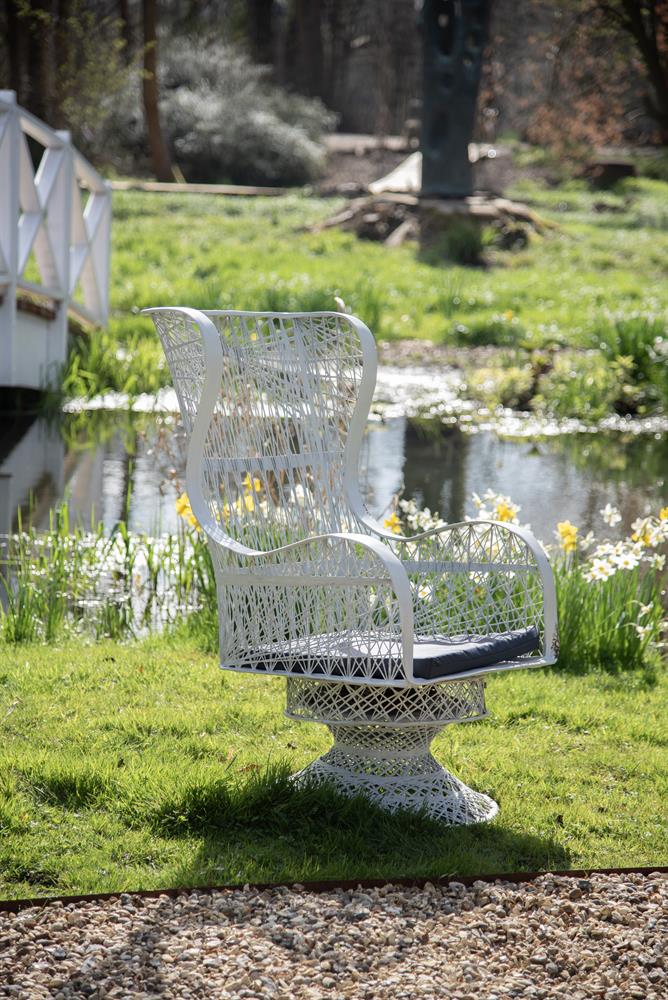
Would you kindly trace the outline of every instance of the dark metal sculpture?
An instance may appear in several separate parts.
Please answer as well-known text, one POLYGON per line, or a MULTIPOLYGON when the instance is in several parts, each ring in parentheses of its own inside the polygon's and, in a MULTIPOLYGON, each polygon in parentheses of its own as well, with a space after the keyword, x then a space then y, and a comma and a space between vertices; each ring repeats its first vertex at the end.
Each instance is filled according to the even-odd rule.
POLYGON ((468 156, 468 145, 472 137, 490 4, 490 0, 424 0, 422 13, 424 58, 422 135, 422 195, 429 197, 467 197, 473 190, 472 171, 468 156))

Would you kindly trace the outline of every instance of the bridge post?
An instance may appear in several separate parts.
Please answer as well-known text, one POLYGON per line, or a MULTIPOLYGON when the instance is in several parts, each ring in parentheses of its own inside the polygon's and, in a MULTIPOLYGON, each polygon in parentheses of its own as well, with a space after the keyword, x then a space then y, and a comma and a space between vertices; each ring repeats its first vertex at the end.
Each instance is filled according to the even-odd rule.
POLYGON ((15 91, 0 91, 0 184, 0 385, 14 385, 16 345, 16 295, 18 275, 19 163, 19 146, 21 131, 15 91))
POLYGON ((70 248, 73 242, 72 223, 72 188, 76 182, 71 134, 68 130, 59 130, 55 133, 64 145, 58 152, 63 159, 49 204, 49 229, 54 244, 55 258, 58 270, 58 283, 62 293, 62 299, 58 305, 56 318, 47 343, 47 379, 52 380, 67 359, 68 337, 68 311, 73 291, 71 284, 70 248))
POLYGON ((111 211, 111 188, 72 144, 70 132, 54 130, 17 104, 15 92, 0 90, 0 386, 38 391, 57 381, 60 369, 67 359, 68 313, 89 326, 107 324, 111 211))

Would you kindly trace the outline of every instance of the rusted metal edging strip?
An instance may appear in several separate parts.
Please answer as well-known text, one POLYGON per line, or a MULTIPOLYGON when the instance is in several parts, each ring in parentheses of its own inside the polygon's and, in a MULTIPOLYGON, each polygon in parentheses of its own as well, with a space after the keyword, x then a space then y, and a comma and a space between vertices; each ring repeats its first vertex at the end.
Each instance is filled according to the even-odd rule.
POLYGON ((472 876, 451 875, 439 877, 331 880, 300 883, 296 882, 229 884, 132 891, 118 890, 114 892, 29 898, 0 901, 0 912, 17 912, 30 907, 45 906, 55 902, 60 902, 65 905, 118 899, 122 894, 139 899, 148 899, 166 896, 173 898, 194 892, 205 894, 214 892, 248 890, 263 891, 281 888, 314 893, 319 893, 346 890, 381 888, 390 885, 405 887, 422 888, 426 885, 445 886, 455 882, 469 887, 476 882, 502 882, 519 884, 528 883, 548 874, 560 878, 587 878, 593 875, 629 875, 636 874, 647 876, 653 874, 668 875, 668 867, 662 866, 633 868, 593 868, 585 869, 484 874, 472 876))

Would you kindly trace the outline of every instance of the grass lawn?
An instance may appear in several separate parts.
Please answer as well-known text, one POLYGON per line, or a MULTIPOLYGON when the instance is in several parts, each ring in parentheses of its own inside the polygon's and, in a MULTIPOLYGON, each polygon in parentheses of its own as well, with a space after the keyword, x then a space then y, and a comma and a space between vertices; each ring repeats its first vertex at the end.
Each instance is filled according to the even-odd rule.
MULTIPOLYGON (((489 267, 463 267, 445 262, 429 263, 413 243, 391 250, 335 229, 313 234, 305 227, 332 214, 342 202, 300 195, 251 199, 115 192, 111 284, 112 317, 108 333, 78 339, 65 388, 73 396, 112 387, 133 392, 153 389, 169 380, 151 321, 136 314, 139 309, 154 305, 291 310, 332 309, 338 293, 381 339, 413 337, 449 344, 494 344, 506 350, 496 367, 513 369, 501 379, 500 395, 505 403, 524 391, 531 350, 594 349, 596 355, 580 362, 570 357, 537 387, 539 393, 576 416, 580 397, 595 396, 594 417, 618 405, 655 408, 668 402, 668 377, 644 399, 648 370, 647 349, 658 335, 665 335, 668 288, 664 280, 668 243, 668 184, 641 178, 620 184, 614 192, 596 193, 575 182, 552 190, 527 183, 513 191, 558 226, 541 236, 533 233, 526 248, 517 252, 488 248, 489 267), (630 354, 638 364, 615 369, 616 359, 630 354)), ((546 360, 540 357, 534 368, 543 372, 546 360)))
POLYGON ((189 641, 164 638, 123 645, 117 643, 0 646, 0 895, 4 897, 251 881, 481 873, 525 869, 668 864, 668 773, 666 769, 668 676, 643 674, 570 676, 554 671, 492 676, 487 691, 491 718, 481 723, 450 727, 435 741, 436 754, 469 784, 492 794, 501 804, 501 815, 490 825, 450 830, 416 817, 389 817, 358 801, 346 802, 324 791, 292 791, 286 776, 326 749, 330 737, 324 727, 293 723, 283 717, 283 682, 224 673, 189 641))

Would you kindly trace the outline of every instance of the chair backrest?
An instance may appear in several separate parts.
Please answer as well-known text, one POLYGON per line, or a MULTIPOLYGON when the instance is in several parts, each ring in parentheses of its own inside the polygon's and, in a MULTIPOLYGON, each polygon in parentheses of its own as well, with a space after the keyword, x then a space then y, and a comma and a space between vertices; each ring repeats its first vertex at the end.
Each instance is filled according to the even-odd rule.
POLYGON ((318 533, 351 529, 350 497, 357 497, 357 469, 360 446, 375 383, 376 353, 372 334, 358 319, 339 313, 284 314, 223 311, 197 311, 153 310, 153 317, 167 357, 187 433, 191 433, 195 419, 207 422, 199 464, 203 495, 223 531, 237 541, 252 548, 268 549, 318 533), (204 391, 209 372, 196 317, 208 318, 218 330, 222 373, 216 391, 204 391))

